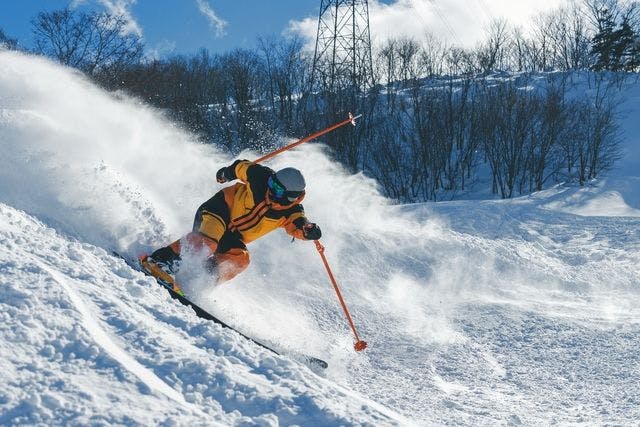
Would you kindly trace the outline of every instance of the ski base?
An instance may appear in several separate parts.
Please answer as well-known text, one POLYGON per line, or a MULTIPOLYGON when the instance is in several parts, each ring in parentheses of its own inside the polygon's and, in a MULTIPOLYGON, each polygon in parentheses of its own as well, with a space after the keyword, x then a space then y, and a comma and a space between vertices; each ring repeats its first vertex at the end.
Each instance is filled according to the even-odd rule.
POLYGON ((328 363, 321 359, 300 353, 290 352, 279 352, 272 348, 242 333, 233 327, 227 324, 196 304, 189 300, 175 280, 170 276, 161 270, 163 274, 160 278, 154 274, 155 269, 148 267, 150 263, 146 262, 146 255, 142 255, 136 263, 130 260, 116 252, 112 252, 113 255, 123 260, 132 268, 156 279, 157 283, 167 290, 173 299, 177 300, 182 304, 189 307, 195 312, 198 317, 211 321, 223 327, 234 331, 244 338, 265 349, 277 355, 284 355, 307 365, 313 369, 328 369, 328 363))

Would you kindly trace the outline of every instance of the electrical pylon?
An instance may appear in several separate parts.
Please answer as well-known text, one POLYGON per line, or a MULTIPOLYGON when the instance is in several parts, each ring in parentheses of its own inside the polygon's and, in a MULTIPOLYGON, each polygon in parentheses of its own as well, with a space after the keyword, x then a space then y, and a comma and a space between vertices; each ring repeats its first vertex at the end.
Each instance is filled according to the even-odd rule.
POLYGON ((311 87, 313 91, 319 90, 335 92, 353 88, 356 93, 368 90, 373 84, 372 62, 368 7, 368 0, 321 0, 315 51, 311 79, 311 87))

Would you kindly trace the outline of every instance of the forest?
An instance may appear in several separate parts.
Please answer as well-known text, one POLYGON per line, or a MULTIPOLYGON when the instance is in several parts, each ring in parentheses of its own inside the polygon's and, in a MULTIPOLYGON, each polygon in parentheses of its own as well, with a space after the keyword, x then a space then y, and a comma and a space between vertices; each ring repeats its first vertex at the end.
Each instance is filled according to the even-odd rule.
POLYGON ((560 182, 584 185, 614 167, 620 153, 619 105, 625 83, 637 78, 640 67, 640 10, 638 3, 613 0, 587 0, 575 2, 534 17, 526 30, 499 19, 487 27, 483 40, 472 48, 449 45, 427 31, 421 40, 406 38, 390 39, 373 46, 373 75, 369 87, 328 87, 311 80, 313 53, 299 37, 258 37, 254 48, 215 53, 203 49, 195 54, 156 58, 149 57, 141 38, 124 30, 125 22, 117 16, 68 9, 39 13, 31 22, 35 45, 27 49, 0 28, 0 46, 50 57, 61 64, 76 68, 108 91, 134 97, 157 108, 205 143, 214 144, 235 155, 248 148, 263 152, 285 144, 285 138, 301 137, 346 117, 348 112, 364 114, 359 127, 340 129, 326 138, 332 156, 353 172, 362 172, 376 179, 383 194, 401 203, 460 198, 480 185, 488 185, 494 197, 509 198, 538 191, 560 182))

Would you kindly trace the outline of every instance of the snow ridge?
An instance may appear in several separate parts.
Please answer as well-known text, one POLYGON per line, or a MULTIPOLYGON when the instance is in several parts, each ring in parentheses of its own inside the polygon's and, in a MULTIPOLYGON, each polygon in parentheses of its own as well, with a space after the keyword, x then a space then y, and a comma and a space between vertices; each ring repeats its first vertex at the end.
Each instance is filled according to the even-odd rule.
MULTIPOLYGON (((163 394, 181 405, 190 406, 184 399, 184 397, 157 377, 153 372, 149 371, 123 350, 117 345, 113 341, 94 319, 88 306, 83 302, 81 297, 73 290, 73 284, 69 284, 59 273, 44 265, 36 262, 39 266, 53 278, 66 292, 75 309, 81 314, 83 327, 87 330, 93 340, 121 365, 135 375, 151 389, 163 394)), ((19 253, 16 255, 24 255, 19 253)))

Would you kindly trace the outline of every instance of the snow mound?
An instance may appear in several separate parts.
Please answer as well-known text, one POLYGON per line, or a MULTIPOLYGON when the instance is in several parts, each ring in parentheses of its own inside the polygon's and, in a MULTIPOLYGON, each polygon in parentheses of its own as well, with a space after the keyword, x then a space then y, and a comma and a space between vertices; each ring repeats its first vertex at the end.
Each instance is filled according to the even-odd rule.
POLYGON ((547 199, 543 206, 551 210, 583 216, 640 217, 640 177, 629 177, 623 180, 608 178, 594 182, 584 187, 570 187, 560 186, 555 189, 539 193, 534 197, 547 199))

